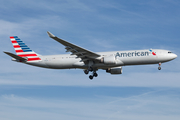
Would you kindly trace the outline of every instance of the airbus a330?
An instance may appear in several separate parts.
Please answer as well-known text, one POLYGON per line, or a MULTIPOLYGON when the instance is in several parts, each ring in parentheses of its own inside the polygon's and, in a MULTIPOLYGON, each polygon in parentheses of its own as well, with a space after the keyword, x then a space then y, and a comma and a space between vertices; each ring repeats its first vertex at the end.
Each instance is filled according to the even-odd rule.
POLYGON ((91 79, 98 76, 97 72, 99 68, 100 69, 106 70, 107 73, 114 74, 122 74, 122 66, 135 65, 157 64, 159 65, 158 69, 161 70, 161 63, 167 62, 172 60, 176 58, 178 56, 177 55, 167 50, 157 49, 135 50, 123 51, 101 52, 93 52, 78 46, 66 41, 59 38, 55 36, 51 33, 47 32, 50 38, 51 38, 55 40, 65 46, 66 52, 71 52, 71 54, 49 55, 42 55, 38 54, 32 50, 21 40, 16 36, 11 36, 10 38, 16 53, 17 54, 15 54, 8 52, 3 52, 5 53, 10 56, 11 56, 13 61, 19 62, 31 65, 45 68, 58 69, 71 69, 76 68, 83 69, 85 74, 89 74, 89 72, 93 73, 88 77, 91 79))

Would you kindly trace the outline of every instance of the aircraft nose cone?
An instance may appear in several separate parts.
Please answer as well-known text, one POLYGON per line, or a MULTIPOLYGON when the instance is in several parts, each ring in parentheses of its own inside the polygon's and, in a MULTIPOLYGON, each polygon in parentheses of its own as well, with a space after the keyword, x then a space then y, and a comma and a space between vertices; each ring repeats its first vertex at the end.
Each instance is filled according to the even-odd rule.
POLYGON ((172 58, 174 59, 178 57, 177 56, 176 54, 172 54, 172 58))
POLYGON ((174 54, 174 58, 177 58, 177 56, 178 55, 174 54))

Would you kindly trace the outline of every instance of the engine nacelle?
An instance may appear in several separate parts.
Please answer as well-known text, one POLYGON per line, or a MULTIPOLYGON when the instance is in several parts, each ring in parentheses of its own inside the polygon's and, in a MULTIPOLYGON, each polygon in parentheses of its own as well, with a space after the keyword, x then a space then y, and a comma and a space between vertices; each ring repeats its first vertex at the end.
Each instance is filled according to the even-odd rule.
POLYGON ((113 74, 122 74, 122 67, 115 67, 117 68, 112 68, 106 69, 106 72, 113 74))
POLYGON ((115 56, 113 55, 109 56, 107 56, 102 58, 101 60, 101 64, 102 63, 109 65, 116 64, 115 56))

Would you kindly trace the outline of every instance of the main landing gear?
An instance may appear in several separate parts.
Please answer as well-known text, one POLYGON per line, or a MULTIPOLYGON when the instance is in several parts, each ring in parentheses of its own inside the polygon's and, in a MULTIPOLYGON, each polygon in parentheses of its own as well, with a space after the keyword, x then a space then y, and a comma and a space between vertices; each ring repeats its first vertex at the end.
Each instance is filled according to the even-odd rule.
POLYGON ((92 81, 93 77, 97 77, 99 75, 95 72, 93 72, 93 75, 91 75, 90 74, 89 79, 91 79, 92 81))
POLYGON ((88 70, 84 70, 84 72, 86 75, 89 74, 89 70, 91 72, 93 72, 93 74, 89 76, 89 80, 90 78, 92 81, 93 78, 98 76, 99 75, 95 72, 97 71, 92 69, 94 68, 90 67, 88 70))
POLYGON ((158 70, 161 70, 161 61, 159 64, 158 70))

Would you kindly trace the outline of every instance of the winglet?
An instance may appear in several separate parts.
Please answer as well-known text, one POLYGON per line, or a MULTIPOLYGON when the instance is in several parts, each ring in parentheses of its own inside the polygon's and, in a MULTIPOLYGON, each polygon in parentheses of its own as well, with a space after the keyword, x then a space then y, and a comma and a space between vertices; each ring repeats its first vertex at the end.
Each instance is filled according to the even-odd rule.
POLYGON ((52 38, 55 37, 53 34, 48 31, 47 32, 48 36, 52 38))

